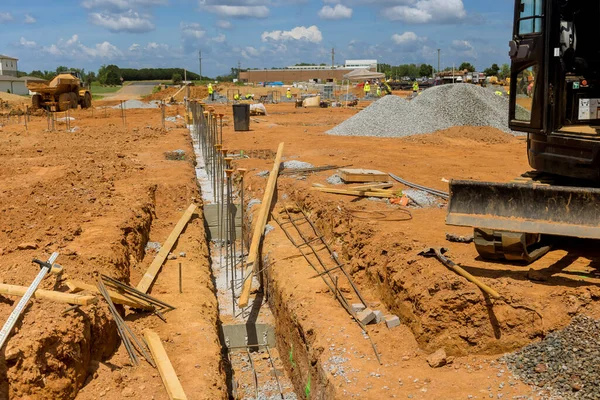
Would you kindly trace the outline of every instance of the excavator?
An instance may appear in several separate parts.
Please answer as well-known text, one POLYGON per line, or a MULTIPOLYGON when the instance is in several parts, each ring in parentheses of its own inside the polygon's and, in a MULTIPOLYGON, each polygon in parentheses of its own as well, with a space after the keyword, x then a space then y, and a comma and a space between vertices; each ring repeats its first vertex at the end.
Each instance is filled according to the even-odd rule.
POLYGON ((543 256, 563 237, 600 239, 600 1, 586 0, 516 0, 512 39, 509 43, 509 54, 511 62, 509 125, 512 130, 526 133, 528 162, 533 170, 507 183, 455 180, 450 183, 450 197, 446 221, 448 225, 474 227, 474 243, 479 254, 485 259, 501 259, 530 263, 543 256))

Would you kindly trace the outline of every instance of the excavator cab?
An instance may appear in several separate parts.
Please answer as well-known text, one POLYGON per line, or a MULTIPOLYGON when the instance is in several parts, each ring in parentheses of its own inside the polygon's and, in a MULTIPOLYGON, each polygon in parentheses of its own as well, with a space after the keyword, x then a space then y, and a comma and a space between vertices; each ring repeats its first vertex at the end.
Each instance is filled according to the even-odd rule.
POLYGON ((530 166, 534 169, 509 183, 454 181, 450 182, 450 198, 447 225, 474 226, 477 251, 485 258, 516 260, 531 262, 546 253, 550 247, 544 240, 548 235, 600 239, 600 112, 600 1, 568 0, 516 0, 512 39, 509 43, 509 55, 511 59, 509 118, 510 129, 527 133, 527 153, 530 166))

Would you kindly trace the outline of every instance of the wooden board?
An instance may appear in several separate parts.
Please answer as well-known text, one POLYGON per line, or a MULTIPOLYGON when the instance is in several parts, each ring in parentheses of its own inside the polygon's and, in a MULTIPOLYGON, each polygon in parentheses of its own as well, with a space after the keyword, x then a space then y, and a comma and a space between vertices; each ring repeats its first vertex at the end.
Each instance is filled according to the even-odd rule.
MULTIPOLYGON (((50 300, 57 302, 75 305, 81 305, 83 306, 97 303, 98 299, 94 296, 86 296, 47 290, 37 289, 34 293, 32 297, 38 299, 50 300)), ((0 294, 11 295, 22 297, 28 289, 28 287, 4 284, 0 284, 0 294)))
POLYGON ((159 337, 158 334, 150 330, 144 330, 144 336, 145 340, 150 350, 156 364, 166 390, 170 400, 187 400, 187 398, 179 380, 159 337))
MULTIPOLYGON (((135 298, 130 298, 126 296, 111 290, 108 290, 109 295, 114 303, 125 305, 138 309, 145 309, 150 310, 154 308, 150 305, 138 303, 135 298)), ((95 293, 99 293, 98 289, 95 285, 87 284, 83 282, 77 281, 73 281, 69 280, 66 283, 72 293, 75 293, 86 290, 95 293)))
POLYGON ((246 261, 247 265, 247 272, 244 277, 244 281, 242 291, 238 303, 239 307, 243 308, 247 306, 249 301, 249 297, 252 285, 252 278, 257 267, 256 261, 258 257, 259 248, 260 244, 271 207, 271 203, 276 185, 279 170, 284 147, 284 143, 280 143, 278 149, 272 170, 269 177, 254 229, 248 256, 246 261))
POLYGON ((341 179, 348 183, 363 182, 386 182, 390 179, 388 174, 377 170, 357 169, 349 169, 346 168, 342 169, 338 169, 341 179))
POLYGON ((175 243, 178 239, 181 233, 191 218, 196 209, 196 204, 191 204, 180 219, 169 236, 166 241, 161 247, 161 249, 154 259, 146 272, 138 284, 136 289, 144 293, 147 293, 155 279, 162 265, 171 251, 175 243))

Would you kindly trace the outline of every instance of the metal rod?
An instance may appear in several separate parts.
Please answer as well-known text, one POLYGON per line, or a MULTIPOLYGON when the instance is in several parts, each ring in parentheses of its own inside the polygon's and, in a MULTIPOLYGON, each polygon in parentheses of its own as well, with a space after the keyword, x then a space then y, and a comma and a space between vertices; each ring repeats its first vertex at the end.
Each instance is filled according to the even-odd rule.
POLYGON ((182 290, 182 265, 183 264, 179 263, 179 292, 180 294, 183 293, 182 290))
POLYGON ((254 363, 251 356, 250 351, 247 349, 246 349, 250 364, 253 372, 255 388, 255 398, 258 399, 258 377, 255 368, 254 363))
POLYGON ((273 374, 275 379, 278 386, 279 391, 282 400, 285 398, 283 392, 280 382, 277 375, 277 371, 274 365, 272 357, 268 345, 265 345, 269 358, 270 363, 273 370, 273 374))

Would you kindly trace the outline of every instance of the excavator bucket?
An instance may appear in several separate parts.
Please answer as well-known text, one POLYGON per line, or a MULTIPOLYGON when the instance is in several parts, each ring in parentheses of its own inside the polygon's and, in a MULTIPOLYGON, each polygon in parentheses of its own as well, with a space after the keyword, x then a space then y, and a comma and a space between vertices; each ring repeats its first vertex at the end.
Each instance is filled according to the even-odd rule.
POLYGON ((593 239, 600 239, 600 188, 591 188, 545 185, 521 183, 498 183, 462 180, 453 180, 450 184, 450 197, 446 222, 449 225, 474 227, 490 231, 518 232, 528 234, 543 234, 593 239))

